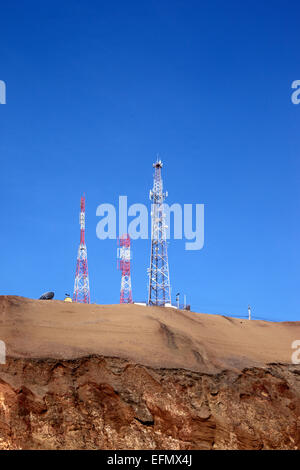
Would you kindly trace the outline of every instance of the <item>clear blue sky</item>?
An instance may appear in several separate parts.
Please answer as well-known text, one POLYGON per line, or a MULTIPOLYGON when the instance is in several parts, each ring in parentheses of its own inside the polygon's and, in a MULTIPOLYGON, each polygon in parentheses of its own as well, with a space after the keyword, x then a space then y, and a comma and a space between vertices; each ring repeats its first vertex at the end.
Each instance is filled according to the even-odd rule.
MULTIPOLYGON (((139 202, 149 203, 148 194, 152 184, 152 164, 158 151, 164 163, 164 184, 169 193, 168 203, 205 203, 205 247, 199 252, 185 251, 183 241, 173 241, 169 247, 170 273, 173 296, 179 291, 185 293, 194 311, 225 314, 246 313, 249 302, 255 315, 276 320, 300 320, 299 286, 300 278, 299 154, 300 107, 291 103, 291 83, 300 78, 299 43, 299 2, 295 1, 127 1, 32 1, 0 2, 0 79, 7 83, 7 105, 0 105, 1 201, 1 251, 0 292, 37 298, 43 291, 54 290, 58 299, 66 292, 72 293, 79 236, 78 214, 81 193, 87 193, 87 241, 92 302, 117 303, 119 299, 120 274, 116 269, 116 242, 96 239, 96 207, 103 202, 115 203, 120 195, 128 195, 129 204, 139 202)), ((150 243, 140 240, 133 243, 133 297, 138 300, 146 298, 150 243)))

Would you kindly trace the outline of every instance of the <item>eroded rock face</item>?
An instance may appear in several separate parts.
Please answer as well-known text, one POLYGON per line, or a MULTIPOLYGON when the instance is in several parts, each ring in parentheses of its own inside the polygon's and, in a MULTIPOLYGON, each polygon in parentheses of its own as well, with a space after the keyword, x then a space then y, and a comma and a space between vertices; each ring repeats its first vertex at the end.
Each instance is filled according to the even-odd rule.
POLYGON ((214 375, 179 369, 156 369, 132 363, 122 359, 92 356, 72 360, 8 358, 6 365, 1 366, 0 375, 0 449, 300 449, 300 366, 271 364, 265 368, 248 368, 241 372, 227 371, 214 375))

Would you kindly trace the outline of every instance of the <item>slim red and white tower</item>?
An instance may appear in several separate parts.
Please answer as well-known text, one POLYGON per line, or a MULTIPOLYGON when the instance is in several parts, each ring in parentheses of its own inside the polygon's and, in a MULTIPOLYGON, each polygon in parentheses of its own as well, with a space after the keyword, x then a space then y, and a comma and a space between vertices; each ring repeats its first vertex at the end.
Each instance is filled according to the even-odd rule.
POLYGON ((76 272, 74 287, 73 300, 74 302, 90 304, 90 299, 89 278, 88 271, 87 250, 85 242, 85 196, 81 196, 81 209, 79 221, 80 225, 80 242, 77 259, 76 272))
POLYGON ((131 247, 130 238, 128 234, 123 234, 118 240, 119 249, 118 250, 118 269, 120 269, 122 273, 121 281, 120 300, 120 304, 127 303, 133 303, 132 298, 131 275, 131 247))

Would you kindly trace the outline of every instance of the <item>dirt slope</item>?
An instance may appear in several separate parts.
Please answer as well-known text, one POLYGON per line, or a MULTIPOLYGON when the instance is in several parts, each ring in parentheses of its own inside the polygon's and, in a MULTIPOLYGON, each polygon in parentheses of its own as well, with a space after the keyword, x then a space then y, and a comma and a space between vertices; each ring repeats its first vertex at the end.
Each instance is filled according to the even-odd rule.
POLYGON ((73 304, 60 301, 41 301, 9 296, 0 296, 0 339, 6 342, 8 356, 13 357, 44 358, 58 358, 71 359, 93 354, 128 359, 136 363, 154 367, 181 368, 202 372, 217 372, 221 370, 263 365, 267 363, 291 363, 291 343, 296 339, 300 339, 300 322, 270 323, 272 322, 240 320, 221 316, 180 311, 170 308, 159 308, 134 305, 91 305, 73 304))
POLYGON ((89 306, 53 301, 40 301, 2 295, 0 299, 0 340, 5 341, 7 348, 6 364, 0 365, 0 449, 300 449, 300 366, 291 364, 291 343, 300 337, 300 322, 272 323, 260 321, 248 321, 209 315, 131 305, 89 306))

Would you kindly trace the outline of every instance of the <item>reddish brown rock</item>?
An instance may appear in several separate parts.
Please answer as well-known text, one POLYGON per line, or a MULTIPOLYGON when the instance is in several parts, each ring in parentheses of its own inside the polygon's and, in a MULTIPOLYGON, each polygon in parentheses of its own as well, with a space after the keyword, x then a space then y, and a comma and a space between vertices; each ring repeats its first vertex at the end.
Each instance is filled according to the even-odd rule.
POLYGON ((285 347, 292 340, 300 338, 299 323, 277 324, 231 321, 222 317, 179 312, 170 310, 130 306, 91 306, 65 305, 61 302, 46 303, 24 299, 4 297, 0 300, 0 338, 7 343, 7 363, 0 366, 0 449, 300 449, 300 366, 287 363, 292 351, 285 347), (273 361, 266 361, 272 354, 272 340, 274 347, 273 361), (117 351, 117 357, 108 354, 108 350, 117 351), (225 339, 222 354, 221 331, 225 339), (140 348, 144 340, 146 353, 140 348), (69 330, 65 327, 69 319, 69 330), (262 352, 264 344, 268 350, 262 352), (129 329, 131 315, 133 320, 129 329))
POLYGON ((1 371, 0 394, 0 448, 11 449, 203 449, 300 449, 300 379, 299 370, 296 366, 274 365, 264 369, 258 368, 245 369, 238 374, 230 371, 214 375, 208 375, 185 370, 154 369, 132 364, 122 359, 93 357, 58 362, 54 360, 10 359, 1 371))

